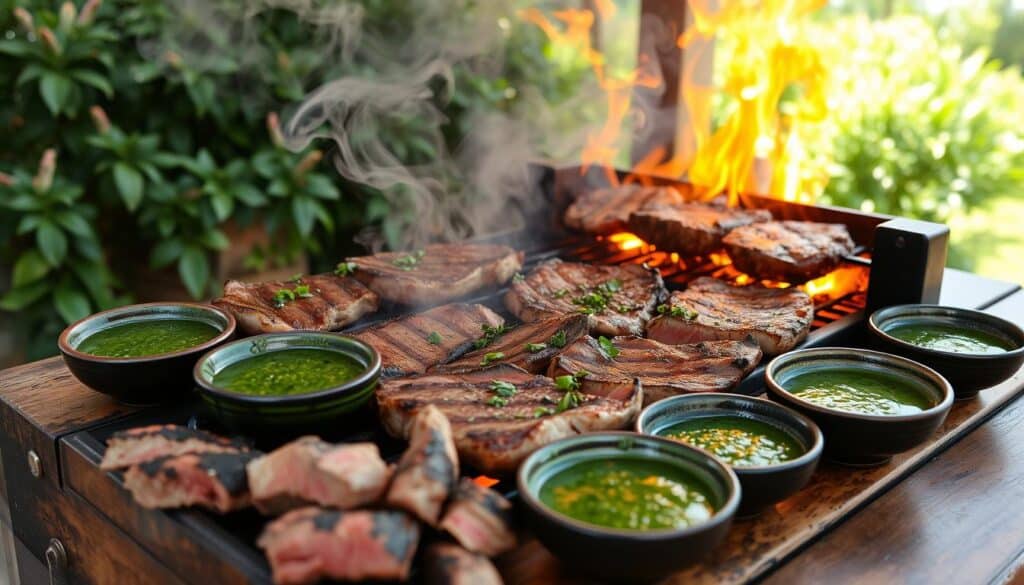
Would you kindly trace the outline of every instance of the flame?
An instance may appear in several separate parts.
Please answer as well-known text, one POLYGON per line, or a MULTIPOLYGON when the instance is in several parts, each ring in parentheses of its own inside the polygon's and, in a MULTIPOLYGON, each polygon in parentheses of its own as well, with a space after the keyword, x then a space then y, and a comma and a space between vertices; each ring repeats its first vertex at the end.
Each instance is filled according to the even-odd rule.
POLYGON ((655 247, 649 244, 634 234, 625 232, 621 232, 610 235, 607 239, 611 242, 617 245, 620 250, 626 251, 641 248, 646 248, 653 251, 655 247))

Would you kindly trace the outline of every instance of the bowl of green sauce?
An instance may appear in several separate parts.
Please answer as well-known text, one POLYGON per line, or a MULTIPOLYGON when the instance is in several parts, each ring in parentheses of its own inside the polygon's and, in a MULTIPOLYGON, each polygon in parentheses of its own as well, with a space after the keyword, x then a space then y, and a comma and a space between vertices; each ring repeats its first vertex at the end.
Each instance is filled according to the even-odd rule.
POLYGON ((122 402, 137 405, 165 402, 185 396, 192 388, 192 367, 203 353, 231 339, 235 333, 235 319, 229 314, 211 305, 192 303, 148 303, 121 307, 94 314, 68 326, 59 337, 58 346, 69 369, 76 378, 93 390, 109 395, 122 402))
POLYGON ((767 400, 743 395, 723 393, 700 393, 674 396, 646 407, 637 420, 636 428, 639 433, 672 439, 707 451, 731 466, 741 483, 743 495, 737 515, 750 516, 762 511, 765 507, 785 499, 805 486, 816 469, 824 446, 823 434, 813 421, 791 409, 767 400))
POLYGON ((371 399, 381 371, 380 356, 373 347, 352 337, 334 333, 297 331, 255 336, 224 345, 204 355, 195 365, 193 373, 200 396, 212 415, 232 431, 260 434, 264 432, 312 432, 317 429, 328 429, 344 416, 360 410, 371 399))
POLYGON ((947 378, 953 386, 957 399, 973 398, 981 390, 1001 383, 1018 371, 1024 363, 1024 330, 1015 324, 993 315, 979 311, 934 305, 898 305, 877 310, 870 317, 868 327, 880 348, 912 359, 934 369, 947 378))
POLYGON ((767 365, 765 375, 769 396, 774 400, 792 408, 811 419, 819 426, 825 437, 825 456, 838 462, 853 465, 878 465, 886 462, 895 454, 909 450, 927 440, 944 421, 955 398, 949 382, 931 368, 903 357, 870 350, 831 347, 793 351, 776 358, 767 365))
POLYGON ((518 490, 530 525, 540 541, 560 560, 574 569, 605 580, 639 581, 660 578, 700 560, 725 538, 739 504, 741 488, 735 473, 728 466, 705 451, 669 439, 625 432, 603 432, 576 436, 548 444, 532 453, 518 469, 518 490))

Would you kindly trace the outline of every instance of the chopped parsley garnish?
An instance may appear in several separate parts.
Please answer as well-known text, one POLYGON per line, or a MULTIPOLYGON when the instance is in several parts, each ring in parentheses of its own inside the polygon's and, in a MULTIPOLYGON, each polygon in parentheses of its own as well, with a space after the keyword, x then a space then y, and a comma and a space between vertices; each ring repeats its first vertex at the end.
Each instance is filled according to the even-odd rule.
POLYGON ((425 254, 424 250, 421 249, 414 252, 397 258, 392 261, 393 265, 405 271, 410 271, 416 268, 425 254))
POLYGON ((560 298, 564 297, 569 292, 567 289, 563 288, 551 294, 552 297, 557 299, 560 298))
POLYGON ((502 352, 491 352, 484 355, 480 365, 486 366, 495 361, 497 361, 505 358, 505 354, 502 352))
POLYGON ((288 281, 288 282, 297 283, 301 283, 302 277, 303 279, 303 274, 301 273, 297 273, 291 277, 288 281))
POLYGON ((292 291, 299 297, 308 298, 313 296, 310 290, 309 285, 305 284, 298 284, 292 291))
POLYGON ((559 376, 554 379, 557 388, 563 391, 578 390, 580 387, 580 380, 590 374, 584 370, 580 370, 574 374, 559 376))
POLYGON ((533 353, 537 353, 544 350, 548 347, 546 343, 527 343, 525 346, 526 351, 533 353))
POLYGON ((634 305, 621 304, 614 308, 617 312, 622 313, 627 313, 638 310, 642 308, 640 305, 632 304, 634 305))
POLYGON ((558 348, 564 348, 567 342, 566 335, 564 330, 562 330, 553 335, 548 341, 548 344, 552 346, 558 348))
POLYGON ((609 359, 613 359, 619 355, 620 351, 609 338, 600 335, 598 342, 602 351, 609 359))
POLYGON ((695 319, 698 315, 698 313, 689 307, 681 306, 673 306, 662 304, 657 307, 657 312, 662 315, 667 314, 673 317, 683 318, 689 320, 695 319))
POLYGON ((334 270, 334 274, 342 277, 352 275, 357 269, 357 264, 353 262, 339 262, 334 270))
POLYGON ((474 349, 481 349, 489 345, 511 328, 503 325, 492 326, 484 324, 482 328, 484 335, 474 342, 474 349))
POLYGON ((558 403, 556 410, 558 412, 563 412, 577 407, 583 402, 583 398, 578 390, 571 390, 566 392, 558 403))
POLYGON ((517 283, 525 280, 525 276, 521 273, 517 272, 512 278, 512 281, 517 283))
POLYGON ((490 390, 495 394, 487 402, 488 406, 499 407, 507 406, 511 398, 515 395, 517 391, 515 386, 509 382, 498 380, 491 380, 490 390))
POLYGON ((442 338, 440 334, 436 331, 432 331, 427 337, 427 341, 431 344, 438 345, 442 342, 442 338))
POLYGON ((296 296, 294 292, 291 289, 283 288, 276 291, 273 297, 275 307, 280 308, 284 306, 288 302, 295 300, 296 296))
POLYGON ((534 410, 533 417, 538 418, 555 414, 554 410, 548 407, 539 407, 534 410))
POLYGON ((572 299, 572 303, 579 306, 579 312, 590 315, 604 312, 614 296, 616 292, 620 291, 622 287, 622 282, 618 279, 611 279, 589 290, 579 297, 572 299))
POLYGON ((487 401, 487 405, 500 408, 507 406, 509 400, 498 396, 494 396, 487 401))

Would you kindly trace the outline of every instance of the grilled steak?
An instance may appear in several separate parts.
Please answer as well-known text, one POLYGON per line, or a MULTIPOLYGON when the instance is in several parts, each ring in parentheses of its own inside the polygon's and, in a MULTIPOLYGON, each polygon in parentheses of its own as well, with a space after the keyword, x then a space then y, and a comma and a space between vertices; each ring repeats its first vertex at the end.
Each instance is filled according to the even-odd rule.
POLYGON ((685 291, 675 291, 670 298, 670 310, 652 320, 647 326, 647 337, 668 344, 679 344, 718 340, 742 340, 749 336, 753 337, 766 355, 777 355, 791 349, 806 338, 813 318, 813 303, 807 294, 795 288, 768 288, 756 284, 744 287, 731 285, 723 281, 708 277, 701 277, 691 282, 685 291))
POLYGON ((426 555, 425 582, 429 585, 502 585, 503 581, 494 565, 484 556, 472 553, 457 545, 446 543, 435 543, 429 547, 426 555))
POLYGON ((117 432, 108 439, 107 446, 100 468, 106 470, 120 469, 161 457, 187 454, 212 453, 234 453, 248 450, 247 443, 239 439, 229 439, 206 432, 176 425, 153 425, 117 432))
POLYGON ((296 507, 311 504, 347 509, 374 502, 382 496, 390 477, 390 470, 380 456, 377 446, 372 443, 359 443, 332 445, 312 436, 305 436, 285 445, 268 454, 249 463, 247 470, 254 506, 265 514, 279 514, 296 507))
POLYGON ((213 301, 214 305, 234 315, 241 330, 249 334, 298 330, 338 330, 358 320, 363 316, 377 311, 379 307, 379 296, 357 280, 328 273, 303 277, 297 281, 271 281, 259 283, 246 283, 230 279, 225 285, 223 297, 213 301))
POLYGON ((353 334, 357 338, 374 347, 382 357, 382 375, 386 377, 424 373, 429 367, 455 359, 473 349, 474 342, 484 337, 487 328, 502 326, 505 320, 484 305, 470 304, 450 304, 434 308, 421 313, 405 316, 353 334))
POLYGON ((579 313, 588 314, 591 332, 609 335, 641 334, 645 323, 651 316, 655 307, 667 295, 660 274, 655 270, 637 265, 608 266, 563 262, 555 258, 537 266, 524 279, 513 283, 504 300, 506 307, 523 321, 534 321, 557 315, 579 313))
POLYGON ((492 557, 503 553, 516 547, 516 536, 512 522, 513 516, 512 503, 493 490, 479 485, 469 478, 463 478, 442 519, 440 527, 451 535, 464 547, 470 551, 492 557))
POLYGON ((684 256, 704 255, 722 248, 722 238, 734 228, 758 222, 766 222, 772 219, 770 212, 763 210, 750 210, 728 207, 713 203, 693 202, 682 205, 668 206, 649 206, 630 214, 627 229, 659 249, 678 253, 684 256))
POLYGON ((649 206, 669 206, 682 204, 684 199, 678 191, 664 187, 645 187, 637 185, 624 185, 583 192, 567 209, 564 216, 565 226, 581 231, 597 234, 605 234, 624 230, 631 213, 649 206))
POLYGON ((404 580, 408 577, 420 534, 420 527, 414 518, 402 511, 380 510, 341 511, 310 507, 290 512, 267 525, 256 544, 264 550, 272 569, 274 583, 278 585, 302 585, 315 583, 325 578, 349 581, 372 579, 389 580, 404 580))
POLYGON ((407 438, 415 413, 431 403, 446 415, 452 426, 455 443, 462 462, 488 474, 511 473, 528 454, 538 447, 564 437, 584 432, 624 428, 636 417, 642 401, 640 387, 626 402, 585 395, 572 395, 580 400, 574 408, 558 408, 573 405, 550 378, 532 375, 515 366, 500 365, 477 371, 458 374, 433 374, 382 381, 376 393, 382 422, 389 434, 407 438), (505 383, 514 386, 510 392, 505 383))
POLYGON ((522 266, 523 254, 506 246, 487 244, 457 243, 453 244, 431 244, 421 250, 410 252, 386 252, 368 256, 348 258, 347 262, 355 263, 354 276, 387 300, 408 305, 422 305, 435 304, 458 298, 485 287, 505 284, 522 266))
POLYGON ((599 342, 590 336, 579 340, 552 361, 548 374, 552 377, 571 374, 582 370, 589 373, 581 380, 581 390, 587 393, 617 399, 627 398, 632 391, 634 380, 639 379, 643 388, 645 405, 682 393, 727 391, 732 388, 757 365, 762 355, 760 348, 752 338, 741 341, 712 341, 681 345, 666 345, 654 340, 635 337, 618 337, 610 340, 618 354, 610 358, 599 342))
POLYGON ((759 278, 799 283, 819 277, 837 268, 843 257, 854 250, 855 245, 845 226, 838 224, 792 221, 778 221, 751 225, 731 231, 723 240, 736 269, 759 278))
POLYGON ((546 370, 552 357, 580 337, 588 334, 588 316, 578 313, 558 316, 516 326, 495 340, 480 349, 472 351, 458 360, 431 368, 431 372, 461 372, 477 370, 494 363, 503 363, 518 366, 532 373, 541 373, 546 370))
POLYGON ((407 510, 427 524, 436 525, 439 519, 442 507, 455 487, 459 474, 458 461, 450 424, 444 414, 431 405, 419 411, 412 422, 408 447, 400 459, 393 479, 385 497, 387 505, 407 510))
POLYGON ((253 451, 237 453, 214 453, 190 454, 162 457, 133 466, 125 473, 124 482, 138 504, 146 508, 174 508, 192 506, 199 506, 223 513, 248 506, 250 500, 245 467, 247 463, 262 454, 253 451))

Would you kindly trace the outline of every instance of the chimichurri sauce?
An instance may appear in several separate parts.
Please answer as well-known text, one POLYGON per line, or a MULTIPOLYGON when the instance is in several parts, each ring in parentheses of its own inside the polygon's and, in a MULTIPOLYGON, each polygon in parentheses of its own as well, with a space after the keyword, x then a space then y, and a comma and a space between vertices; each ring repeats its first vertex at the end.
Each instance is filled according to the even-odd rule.
POLYGON ((916 413, 931 408, 935 404, 913 384, 898 376, 874 370, 858 368, 835 368, 826 370, 813 370, 798 374, 785 383, 785 389, 800 398, 827 408, 849 412, 874 415, 904 415, 916 413))
POLYGON ((801 444, 788 433, 768 423, 747 417, 731 415, 714 415, 689 419, 676 424, 658 434, 707 450, 733 466, 759 466, 779 463, 799 457, 805 451, 801 444))
POLYGON ((104 357, 125 358, 147 356, 178 351, 199 345, 219 335, 221 331, 212 325, 200 321, 187 319, 156 319, 131 322, 103 329, 83 339, 76 348, 79 352, 104 357))
POLYGON ((941 324, 908 323, 897 325, 884 331, 888 334, 899 339, 920 347, 942 351, 970 354, 996 354, 1011 351, 1015 348, 1008 340, 988 332, 977 329, 941 324))
POLYGON ((361 363, 344 353, 325 349, 296 348, 265 353, 231 364, 215 375, 212 381, 215 386, 239 393, 262 396, 278 396, 308 393, 336 386, 356 377, 365 369, 361 363))
POLYGON ((556 511, 580 521, 611 528, 642 531, 656 529, 680 528, 698 524, 711 518, 715 511, 706 494, 706 488, 694 477, 684 471, 662 462, 629 458, 581 462, 557 473, 544 484, 540 491, 540 500, 556 511))

